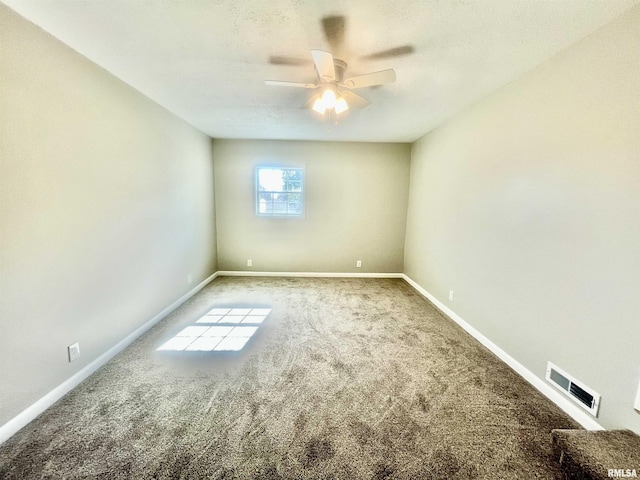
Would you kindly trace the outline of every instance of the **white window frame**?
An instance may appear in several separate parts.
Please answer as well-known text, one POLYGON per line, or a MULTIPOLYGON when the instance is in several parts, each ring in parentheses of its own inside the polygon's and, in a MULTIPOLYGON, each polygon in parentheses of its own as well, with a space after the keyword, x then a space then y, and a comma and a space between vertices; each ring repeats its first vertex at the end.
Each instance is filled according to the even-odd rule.
POLYGON ((262 164, 255 167, 254 178, 254 196, 255 212, 258 217, 269 218, 296 219, 301 219, 305 218, 306 202, 306 169, 304 165, 276 164, 262 164), (261 207, 261 193, 270 193, 274 194, 289 193, 298 193, 296 192, 281 190, 275 190, 267 192, 259 190, 259 172, 263 169, 300 170, 302 175, 300 197, 300 213, 276 213, 264 211, 261 207))

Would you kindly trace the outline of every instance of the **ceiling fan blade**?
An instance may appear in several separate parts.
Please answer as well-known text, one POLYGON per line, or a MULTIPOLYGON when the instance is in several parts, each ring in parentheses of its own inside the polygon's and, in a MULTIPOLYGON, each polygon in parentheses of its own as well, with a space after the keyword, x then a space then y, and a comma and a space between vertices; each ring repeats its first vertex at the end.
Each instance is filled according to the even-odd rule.
POLYGON ((310 65, 311 61, 307 59, 302 59, 293 57, 281 56, 269 56, 269 63, 275 65, 300 66, 310 65))
POLYGON ((359 57, 364 60, 375 60, 406 55, 413 53, 415 50, 412 45, 404 45, 406 46, 397 47, 390 49, 373 53, 368 55, 363 56, 359 57))
POLYGON ((312 108, 314 103, 320 96, 319 94, 315 95, 312 95, 307 102, 306 102, 299 108, 308 109, 312 108))
POLYGON ((367 107, 371 102, 365 98, 353 92, 346 90, 348 91, 342 91, 341 94, 347 103, 350 107, 363 108, 367 107))
POLYGON ((310 89, 319 87, 315 84, 305 83, 294 82, 282 81, 266 80, 265 83, 266 85, 277 86, 291 87, 306 88, 310 89))
POLYGON ((344 42, 345 34, 345 16, 329 16, 322 18, 321 22, 326 39, 330 48, 334 53, 339 54, 341 53, 344 42))
POLYGON ((354 89, 378 85, 388 83, 393 83, 396 79, 396 75, 393 69, 386 70, 370 73, 349 78, 344 81, 343 85, 349 88, 354 89))
POLYGON ((329 52, 324 51, 320 50, 311 50, 311 54, 319 77, 321 80, 330 82, 335 80, 335 70, 334 66, 333 55, 329 52))

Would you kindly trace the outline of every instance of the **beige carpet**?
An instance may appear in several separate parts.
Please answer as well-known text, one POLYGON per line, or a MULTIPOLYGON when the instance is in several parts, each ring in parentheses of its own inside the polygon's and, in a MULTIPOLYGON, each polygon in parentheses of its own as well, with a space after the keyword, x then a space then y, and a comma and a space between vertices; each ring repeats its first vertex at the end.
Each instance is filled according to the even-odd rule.
POLYGON ((566 479, 575 480, 606 480, 613 477, 624 478, 633 478, 640 474, 640 436, 628 430, 591 431, 581 430, 565 430, 560 429, 552 431, 553 447, 554 453, 563 470, 566 479))
POLYGON ((579 428, 574 422, 450 320, 444 317, 401 279, 247 278, 225 277, 216 280, 0 448, 0 477, 4 479, 58 478, 207 479, 555 479, 560 471, 552 456, 551 429, 579 428), (215 307, 267 307, 273 311, 241 352, 155 352, 156 347, 215 307))

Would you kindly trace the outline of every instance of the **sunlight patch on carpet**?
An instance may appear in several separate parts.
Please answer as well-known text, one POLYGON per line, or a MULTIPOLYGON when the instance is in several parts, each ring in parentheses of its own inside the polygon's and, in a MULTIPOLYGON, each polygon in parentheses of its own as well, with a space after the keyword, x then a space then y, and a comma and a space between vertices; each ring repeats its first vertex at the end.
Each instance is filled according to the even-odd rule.
POLYGON ((271 308, 213 308, 192 325, 186 327, 155 350, 157 351, 239 351, 244 347, 270 313, 271 308))

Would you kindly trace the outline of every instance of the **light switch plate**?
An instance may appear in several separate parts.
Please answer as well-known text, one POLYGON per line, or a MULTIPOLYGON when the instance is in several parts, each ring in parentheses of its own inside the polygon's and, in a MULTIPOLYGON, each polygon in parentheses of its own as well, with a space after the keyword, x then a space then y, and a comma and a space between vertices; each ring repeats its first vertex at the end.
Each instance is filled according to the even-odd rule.
POLYGON ((640 383, 639 383, 635 401, 634 404, 634 408, 636 411, 636 412, 640 414, 640 383))

